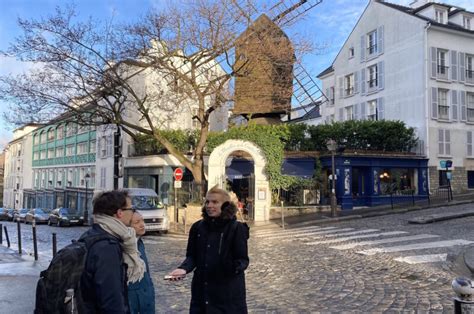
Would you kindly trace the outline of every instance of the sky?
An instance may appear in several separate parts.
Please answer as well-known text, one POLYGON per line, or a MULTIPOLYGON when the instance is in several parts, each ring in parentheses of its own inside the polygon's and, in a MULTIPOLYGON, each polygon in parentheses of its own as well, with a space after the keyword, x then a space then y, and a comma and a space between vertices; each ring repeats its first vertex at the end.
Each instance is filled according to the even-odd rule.
MULTIPOLYGON (((312 9, 306 17, 293 25, 291 29, 286 30, 290 36, 297 36, 309 39, 317 45, 327 47, 322 51, 306 55, 303 60, 303 64, 310 74, 314 77, 330 65, 370 0, 323 0, 323 2, 312 9)), ((112 18, 116 22, 129 22, 137 20, 149 9, 158 9, 171 0, 76 0, 75 3, 80 16, 85 18, 89 17, 102 20, 108 20, 112 18)), ((0 50, 5 50, 19 33, 19 29, 16 23, 18 17, 25 18, 39 18, 53 12, 56 6, 72 2, 68 0, 0 0, 0 50)), ((19 73, 27 69, 29 65, 25 65, 10 59, 0 56, 0 75, 12 73, 19 73)), ((0 151, 12 138, 12 128, 0 118, 0 151)), ((443 2, 463 7, 474 12, 474 0, 447 0, 443 2)), ((412 0, 390 0, 389 2, 407 6, 412 0)), ((0 102, 0 114, 6 109, 7 105, 0 102)))

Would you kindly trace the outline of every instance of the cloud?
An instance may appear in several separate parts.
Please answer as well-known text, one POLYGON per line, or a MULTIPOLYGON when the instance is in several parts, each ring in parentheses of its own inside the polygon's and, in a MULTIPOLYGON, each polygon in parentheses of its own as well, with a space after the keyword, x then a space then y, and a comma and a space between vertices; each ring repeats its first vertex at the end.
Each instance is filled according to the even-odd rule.
POLYGON ((12 74, 14 75, 23 73, 31 69, 36 67, 36 65, 30 62, 22 62, 15 59, 16 58, 10 57, 0 56, 0 75, 8 75, 12 74))

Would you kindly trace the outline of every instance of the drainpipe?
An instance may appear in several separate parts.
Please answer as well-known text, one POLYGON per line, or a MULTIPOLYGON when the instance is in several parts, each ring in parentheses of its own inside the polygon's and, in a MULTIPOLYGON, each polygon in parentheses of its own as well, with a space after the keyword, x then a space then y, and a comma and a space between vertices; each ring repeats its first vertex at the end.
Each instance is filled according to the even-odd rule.
MULTIPOLYGON (((425 155, 430 158, 429 128, 430 118, 430 93, 429 83, 431 77, 429 73, 429 69, 431 68, 431 61, 429 56, 429 52, 430 48, 428 44, 428 31, 432 24, 429 21, 424 28, 424 36, 423 40, 424 42, 424 52, 425 82, 425 128, 426 140, 424 144, 426 149, 425 155)), ((429 163, 428 165, 427 191, 429 195, 430 192, 430 180, 429 163)))

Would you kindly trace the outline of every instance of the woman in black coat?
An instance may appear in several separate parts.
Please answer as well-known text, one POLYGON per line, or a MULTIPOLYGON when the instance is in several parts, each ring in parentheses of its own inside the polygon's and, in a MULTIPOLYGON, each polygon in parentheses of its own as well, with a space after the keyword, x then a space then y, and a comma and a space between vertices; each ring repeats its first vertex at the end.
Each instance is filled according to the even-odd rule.
POLYGON ((170 273, 171 279, 176 280, 183 278, 187 273, 194 271, 194 276, 192 282, 192 293, 190 313, 247 313, 245 278, 244 272, 249 263, 247 244, 248 236, 248 227, 236 220, 237 207, 231 202, 228 194, 224 189, 213 188, 206 194, 206 202, 203 208, 203 219, 193 224, 190 231, 185 261, 177 269, 170 273))

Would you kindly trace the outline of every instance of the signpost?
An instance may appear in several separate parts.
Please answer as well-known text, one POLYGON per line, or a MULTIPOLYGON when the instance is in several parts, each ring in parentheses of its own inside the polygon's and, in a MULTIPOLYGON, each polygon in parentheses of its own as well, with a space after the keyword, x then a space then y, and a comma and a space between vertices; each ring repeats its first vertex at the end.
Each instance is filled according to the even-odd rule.
POLYGON ((183 171, 181 168, 176 168, 174 171, 174 180, 175 178, 174 185, 174 197, 175 217, 175 222, 177 223, 179 222, 178 211, 178 204, 177 189, 181 188, 182 185, 183 171))
POLYGON ((444 169, 445 167, 446 171, 446 176, 448 184, 448 201, 453 200, 452 188, 451 187, 452 174, 450 170, 448 169, 452 167, 452 160, 441 160, 440 163, 440 168, 444 169))

